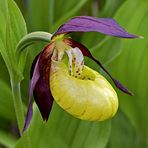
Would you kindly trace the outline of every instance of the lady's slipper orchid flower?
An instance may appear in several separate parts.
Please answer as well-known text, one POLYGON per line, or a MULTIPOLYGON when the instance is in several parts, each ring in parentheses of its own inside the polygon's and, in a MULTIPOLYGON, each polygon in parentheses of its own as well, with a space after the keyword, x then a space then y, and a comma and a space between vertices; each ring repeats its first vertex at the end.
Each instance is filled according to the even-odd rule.
POLYGON ((98 64, 110 77, 113 81, 117 88, 126 93, 130 95, 132 94, 118 81, 111 76, 111 75, 102 65, 90 52, 85 46, 78 42, 66 36, 66 34, 73 32, 97 32, 112 36, 120 37, 125 38, 137 38, 137 36, 127 33, 124 29, 119 26, 115 20, 108 18, 97 18, 86 16, 79 16, 71 19, 67 22, 59 27, 59 28, 53 35, 50 42, 39 54, 35 59, 32 65, 31 72, 31 79, 29 97, 29 105, 26 119, 25 123, 24 130, 26 130, 30 122, 32 115, 32 99, 31 101, 32 94, 34 94, 34 98, 41 113, 43 120, 47 121, 52 107, 53 101, 54 100, 66 111, 72 115, 80 119, 92 121, 102 121, 109 118, 113 117, 117 111, 118 107, 118 99, 117 95, 115 91, 110 84, 102 75, 88 67, 84 64, 84 55, 90 58, 98 64))

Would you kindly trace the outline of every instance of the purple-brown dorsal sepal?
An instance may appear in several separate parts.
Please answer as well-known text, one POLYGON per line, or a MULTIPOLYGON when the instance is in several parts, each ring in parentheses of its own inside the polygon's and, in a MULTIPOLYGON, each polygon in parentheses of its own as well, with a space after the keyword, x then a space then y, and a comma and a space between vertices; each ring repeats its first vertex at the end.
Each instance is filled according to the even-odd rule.
POLYGON ((138 36, 131 34, 124 30, 114 19, 110 18, 97 18, 89 16, 78 16, 71 19, 59 27, 57 31, 54 33, 53 37, 60 34, 64 34, 74 32, 98 32, 107 35, 119 37, 124 38, 137 38, 138 36))
POLYGON ((116 87, 120 89, 122 91, 127 94, 132 95, 132 93, 126 88, 117 80, 113 77, 112 76, 108 71, 101 63, 101 62, 94 57, 86 47, 78 42, 73 40, 69 38, 65 38, 63 41, 68 45, 72 47, 73 48, 77 47, 82 51, 83 55, 88 57, 92 59, 94 61, 107 73, 114 83, 116 87))
POLYGON ((34 59, 31 69, 31 78, 29 92, 29 102, 28 109, 25 121, 25 123, 23 131, 25 131, 28 127, 32 117, 33 112, 32 105, 32 94, 34 93, 35 102, 36 102, 42 115, 43 119, 47 121, 52 107, 53 102, 53 98, 50 91, 49 80, 51 57, 53 46, 54 45, 50 44, 34 59))

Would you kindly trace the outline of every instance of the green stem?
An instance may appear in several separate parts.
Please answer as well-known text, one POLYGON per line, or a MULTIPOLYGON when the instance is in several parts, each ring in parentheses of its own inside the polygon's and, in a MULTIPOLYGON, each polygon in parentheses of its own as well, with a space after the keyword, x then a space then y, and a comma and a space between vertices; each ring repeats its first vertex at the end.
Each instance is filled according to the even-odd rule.
POLYGON ((24 108, 21 96, 20 83, 20 81, 15 81, 15 78, 12 78, 11 81, 11 85, 13 97, 14 106, 17 120, 18 127, 20 134, 23 139, 22 140, 22 147, 24 148, 28 147, 26 148, 31 148, 31 145, 29 136, 29 132, 27 132, 23 134, 22 130, 23 132, 23 130, 25 118, 24 117, 24 111, 23 106, 24 108))
POLYGON ((14 106, 17 120, 19 130, 21 137, 22 135, 22 131, 24 123, 24 114, 23 105, 21 97, 20 84, 20 82, 15 82, 13 78, 11 80, 11 85, 13 97, 14 106))

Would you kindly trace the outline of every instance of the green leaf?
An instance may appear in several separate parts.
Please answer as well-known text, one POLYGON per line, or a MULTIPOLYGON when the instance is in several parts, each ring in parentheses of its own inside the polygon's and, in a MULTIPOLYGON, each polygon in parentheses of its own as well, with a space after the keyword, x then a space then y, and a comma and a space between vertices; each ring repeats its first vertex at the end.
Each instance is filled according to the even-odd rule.
POLYGON ((0 131, 0 144, 1 144, 6 147, 9 148, 13 148, 15 146, 17 139, 11 135, 3 131, 0 131))
POLYGON ((53 33, 58 27, 68 19, 73 16, 77 15, 78 12, 82 7, 88 0, 73 0, 69 1, 61 0, 42 0, 42 2, 34 0, 29 0, 27 4, 28 8, 27 6, 28 11, 27 13, 28 25, 31 31, 36 31, 40 30, 45 31, 49 31, 53 33))
POLYGON ((112 119, 111 126, 112 130, 111 128, 111 134, 109 142, 107 146, 107 148, 130 148, 134 147, 135 148, 139 148, 138 141, 139 143, 139 140, 137 136, 137 134, 134 128, 129 120, 125 115, 124 113, 119 110, 117 115, 112 119))
POLYGON ((44 31, 48 31, 51 26, 53 22, 54 12, 53 14, 54 10, 54 0, 44 0, 40 1, 34 0, 30 0, 28 1, 27 2, 27 12, 26 17, 28 21, 27 21, 29 29, 32 31, 36 31, 40 30, 44 31))
POLYGON ((7 83, 8 85, 9 83, 9 74, 7 68, 3 59, 1 55, 0 56, 0 66, 2 70, 0 73, 0 79, 7 83))
POLYGON ((7 84, 1 80, 0 81, 0 93, 1 91, 0 104, 1 104, 0 107, 0 116, 4 118, 5 119, 12 121, 15 121, 16 120, 15 115, 15 113, 13 103, 12 95, 11 90, 7 84))
POLYGON ((120 55, 113 63, 108 66, 113 68, 112 69, 112 73, 126 86, 133 91, 134 95, 133 97, 130 97, 121 93, 119 93, 120 99, 120 105, 124 112, 128 117, 130 121, 135 128, 141 138, 140 137, 142 147, 144 148, 147 147, 148 129, 148 117, 146 114, 148 111, 148 99, 147 99, 148 81, 147 75, 148 69, 148 49, 148 31, 147 27, 148 21, 148 1, 142 0, 127 0, 118 12, 115 17, 117 21, 123 25, 128 31, 144 36, 144 39, 128 40, 124 40, 123 43, 123 51, 120 55), (137 11, 132 11, 135 10, 137 11))
MULTIPOLYGON (((32 147, 41 147, 48 148, 49 146, 53 148, 56 148, 60 146, 62 148, 105 148, 106 145, 110 134, 110 123, 109 121, 101 122, 89 122, 80 120, 73 117, 60 108, 57 104, 54 104, 51 114, 47 123, 44 123, 42 120, 39 112, 36 105, 34 107, 34 116, 31 124, 29 130, 32 147)), ((18 145, 21 145, 23 138, 22 138, 18 145)))
POLYGON ((125 0, 105 0, 105 3, 100 15, 100 16, 105 17, 112 17, 114 14, 122 4, 124 1, 125 0))
POLYGON ((5 62, 9 72, 12 77, 12 75, 14 76, 18 79, 17 77, 21 78, 22 76, 22 72, 24 68, 26 53, 22 54, 20 57, 16 57, 16 53, 15 55, 16 50, 16 46, 18 42, 26 33, 26 26, 24 20, 20 11, 17 6, 13 0, 2 0, 4 1, 0 1, 0 21, 1 19, 0 28, 0 51, 5 62))
POLYGON ((59 26, 72 17, 77 15, 77 13, 81 10, 82 6, 84 6, 88 0, 73 0, 64 2, 66 1, 64 0, 60 0, 62 1, 56 0, 55 3, 55 21, 54 25, 52 29, 52 31, 56 31, 56 28, 57 30, 59 26))
POLYGON ((25 7, 24 6, 26 2, 23 0, 14 0, 17 4, 21 11, 22 13, 23 11, 23 15, 25 11, 25 7))
MULTIPOLYGON (((88 48, 93 55, 106 67, 107 65, 119 56, 122 52, 122 44, 121 39, 110 37, 106 36, 108 37, 105 37, 102 41, 97 44, 92 45, 92 47, 88 48)), ((100 67, 93 61, 87 58, 86 57, 85 64, 89 66, 97 71, 99 71, 100 67)), ((102 69, 101 72, 102 72, 106 75, 107 77, 106 73, 104 73, 102 69)))

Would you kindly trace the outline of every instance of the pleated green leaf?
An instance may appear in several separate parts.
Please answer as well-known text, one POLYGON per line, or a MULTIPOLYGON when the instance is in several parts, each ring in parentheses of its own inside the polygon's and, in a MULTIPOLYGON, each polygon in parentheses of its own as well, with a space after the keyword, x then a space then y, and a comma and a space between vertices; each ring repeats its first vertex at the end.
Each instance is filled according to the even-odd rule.
MULTIPOLYGON (((54 104, 51 114, 47 123, 43 123, 39 112, 35 104, 34 107, 34 116, 29 129, 30 136, 31 142, 32 147, 43 148, 47 148, 49 147, 56 148, 60 146, 62 148, 105 148, 106 144, 107 144, 110 133, 110 121, 100 122, 88 122, 77 119, 73 117, 64 111, 56 104, 54 104)), ((17 147, 21 146, 23 138, 22 138, 16 147, 17 147)))
POLYGON ((7 84, 2 80, 0 80, 0 90, 1 94, 0 99, 0 117, 4 117, 2 118, 9 120, 9 121, 13 121, 17 120, 15 118, 15 113, 13 103, 11 90, 7 84))
POLYGON ((106 17, 112 17, 113 15, 118 9, 122 4, 124 1, 125 0, 105 0, 104 4, 105 2, 104 6, 101 11, 101 16, 106 17))
POLYGON ((50 30, 51 34, 52 33, 58 29, 58 27, 68 19, 75 15, 79 12, 82 7, 88 0, 65 0, 45 0, 39 1, 33 0, 29 0, 27 3, 27 12, 26 17, 28 20, 28 25, 30 29, 31 27, 31 31, 38 31, 36 30, 48 31, 50 30))
POLYGON ((2 144, 3 146, 9 148, 13 148, 15 145, 17 141, 17 139, 8 133, 4 132, 5 131, 0 131, 0 148, 2 144))
POLYGON ((82 13, 82 8, 86 3, 89 0, 70 0, 72 1, 65 0, 67 1, 63 0, 59 1, 60 0, 56 0, 55 3, 55 11, 54 9, 55 17, 54 22, 55 22, 53 27, 52 30, 55 31, 56 31, 59 26, 72 17, 77 15, 81 13, 82 13))
MULTIPOLYGON (((90 51, 97 59, 101 61, 101 63, 105 66, 116 58, 121 54, 123 48, 122 45, 121 39, 110 37, 105 37, 102 41, 98 42, 99 43, 89 48, 90 51)), ((86 62, 85 60, 86 65, 89 65, 90 66, 98 72, 100 67, 91 60, 89 59, 88 58, 86 62)))
POLYGON ((54 8, 54 0, 44 0, 40 1, 34 0, 29 0, 28 2, 27 0, 26 6, 27 10, 26 15, 27 24, 29 28, 29 32, 30 30, 33 31, 41 30, 44 31, 48 31, 51 26, 53 22, 54 12, 53 14, 54 8))
POLYGON ((25 61, 25 54, 22 54, 21 57, 17 57, 15 51, 16 53, 16 46, 18 42, 26 33, 26 26, 24 20, 20 11, 17 6, 13 0, 2 0, 4 1, 0 1, 0 21, 1 19, 0 28, 0 52, 5 62, 9 72, 11 75, 15 75, 15 77, 19 77, 16 79, 22 78, 21 72, 22 72, 24 67, 25 61))
MULTIPOLYGON (((120 22, 127 30, 129 30, 134 33, 144 36, 144 39, 128 40, 121 41, 123 42, 123 51, 120 55, 113 63, 109 65, 109 67, 112 71, 113 75, 114 75, 134 93, 134 97, 130 97, 121 93, 119 93, 120 97, 120 105, 122 109, 129 119, 133 126, 136 130, 138 138, 140 141, 139 147, 145 148, 148 146, 147 142, 148 136, 148 117, 146 113, 148 112, 148 101, 147 97, 148 91, 148 77, 147 79, 148 67, 148 32, 147 26, 148 22, 148 1, 142 0, 127 0, 118 12, 115 17, 119 23, 120 22)), ((137 138, 136 136, 135 140, 135 142, 137 138)), ((128 134, 127 137, 128 139, 128 134)))
POLYGON ((137 148, 142 147, 137 143, 139 142, 136 131, 135 132, 135 128, 134 128, 129 120, 121 110, 119 110, 118 115, 117 113, 116 118, 113 119, 111 125, 111 134, 110 138, 109 143, 108 143, 106 148, 137 148))

